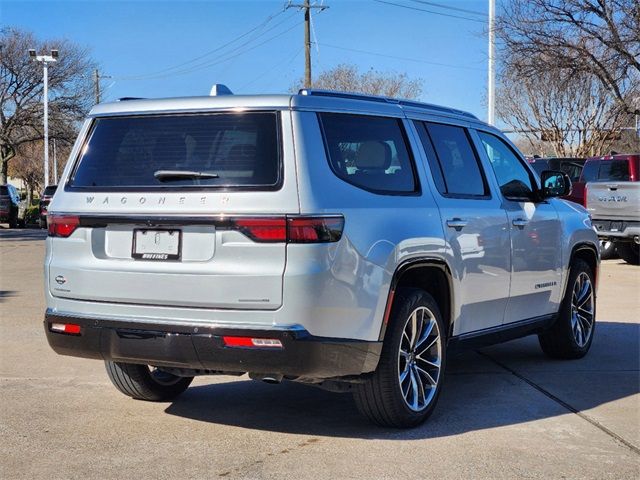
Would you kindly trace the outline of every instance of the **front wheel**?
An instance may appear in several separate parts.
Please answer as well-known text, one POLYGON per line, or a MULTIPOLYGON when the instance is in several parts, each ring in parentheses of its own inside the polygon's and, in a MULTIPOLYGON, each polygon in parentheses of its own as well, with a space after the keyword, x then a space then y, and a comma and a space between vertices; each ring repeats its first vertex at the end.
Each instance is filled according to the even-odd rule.
POLYGON ((556 322, 549 330, 539 336, 539 342, 544 353, 552 358, 569 359, 578 359, 586 355, 592 343, 595 329, 596 301, 593 272, 587 263, 581 259, 576 259, 571 263, 569 279, 565 293, 556 322))
POLYGON ((123 363, 110 361, 105 361, 106 369, 110 379, 116 388, 121 392, 135 399, 150 401, 165 401, 170 400, 176 397, 186 390, 192 381, 194 377, 179 377, 156 368, 145 365, 123 363))
POLYGON ((411 289, 399 292, 394 303, 387 333, 377 370, 361 384, 357 384, 354 396, 358 409, 373 422, 383 426, 403 428, 414 427, 425 421, 433 411, 440 393, 446 361, 446 347, 444 323, 437 304, 431 295, 423 291, 411 289))

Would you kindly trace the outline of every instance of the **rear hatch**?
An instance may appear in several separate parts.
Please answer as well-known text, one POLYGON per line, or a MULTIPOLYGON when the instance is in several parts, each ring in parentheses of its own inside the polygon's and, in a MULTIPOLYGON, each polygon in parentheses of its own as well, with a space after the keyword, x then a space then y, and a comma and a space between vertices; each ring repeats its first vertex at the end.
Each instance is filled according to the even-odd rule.
POLYGON ((285 215, 299 213, 292 146, 282 142, 282 134, 290 123, 289 111, 262 111, 258 112, 176 113, 161 115, 136 115, 95 118, 62 192, 60 187, 50 206, 51 257, 48 282, 52 295, 70 299, 133 304, 220 309, 277 309, 282 303, 282 284, 286 260, 285 215))

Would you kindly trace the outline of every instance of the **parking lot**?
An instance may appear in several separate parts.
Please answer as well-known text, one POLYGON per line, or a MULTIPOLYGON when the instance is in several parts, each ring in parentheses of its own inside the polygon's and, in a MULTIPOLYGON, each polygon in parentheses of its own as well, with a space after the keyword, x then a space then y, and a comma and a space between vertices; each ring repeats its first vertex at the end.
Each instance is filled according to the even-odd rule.
POLYGON ((41 327, 44 308, 42 269, 44 233, 38 230, 0 230, 0 478, 71 478, 393 478, 637 478, 640 474, 640 268, 613 259, 602 263, 596 334, 590 354, 583 360, 564 362, 547 360, 533 337, 450 358, 443 394, 432 418, 418 429, 402 431, 375 427, 359 416, 350 397, 296 384, 266 385, 241 377, 198 377, 187 392, 173 403, 146 403, 129 399, 113 388, 101 362, 58 356, 48 347, 41 327))

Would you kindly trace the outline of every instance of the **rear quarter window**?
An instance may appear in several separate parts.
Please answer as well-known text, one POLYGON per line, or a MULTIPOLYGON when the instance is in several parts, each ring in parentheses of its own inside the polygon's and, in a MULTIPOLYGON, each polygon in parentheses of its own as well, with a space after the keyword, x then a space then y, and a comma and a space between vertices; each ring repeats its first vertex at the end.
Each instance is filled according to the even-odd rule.
POLYGON ((149 115, 99 118, 95 120, 88 141, 84 147, 69 184, 70 188, 118 190, 124 189, 173 188, 213 188, 274 189, 281 183, 281 168, 278 113, 274 112, 149 115), (182 176, 162 177, 157 174, 162 171, 195 172, 205 175, 188 178, 182 176))
POLYGON ((318 113, 329 162, 334 173, 343 180, 365 190, 383 194, 409 194, 419 191, 413 161, 410 155, 401 121, 395 118, 380 117, 348 114, 318 113))

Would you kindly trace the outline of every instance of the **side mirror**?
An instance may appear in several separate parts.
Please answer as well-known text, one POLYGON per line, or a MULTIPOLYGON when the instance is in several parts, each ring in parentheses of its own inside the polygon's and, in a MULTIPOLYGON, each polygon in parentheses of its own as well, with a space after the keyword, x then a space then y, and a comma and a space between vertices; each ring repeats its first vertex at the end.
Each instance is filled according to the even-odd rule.
POLYGON ((558 171, 546 170, 541 173, 541 195, 542 199, 569 195, 572 190, 572 184, 570 178, 566 173, 558 171))

